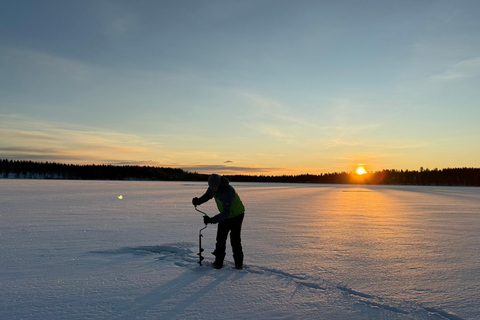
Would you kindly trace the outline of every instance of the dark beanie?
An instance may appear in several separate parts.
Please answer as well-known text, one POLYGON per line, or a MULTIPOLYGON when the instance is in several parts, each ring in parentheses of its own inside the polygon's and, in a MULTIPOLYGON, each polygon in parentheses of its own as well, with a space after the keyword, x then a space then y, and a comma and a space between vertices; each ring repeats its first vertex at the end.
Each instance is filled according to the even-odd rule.
POLYGON ((209 187, 219 187, 221 183, 221 177, 217 174, 213 174, 209 176, 208 183, 209 187))

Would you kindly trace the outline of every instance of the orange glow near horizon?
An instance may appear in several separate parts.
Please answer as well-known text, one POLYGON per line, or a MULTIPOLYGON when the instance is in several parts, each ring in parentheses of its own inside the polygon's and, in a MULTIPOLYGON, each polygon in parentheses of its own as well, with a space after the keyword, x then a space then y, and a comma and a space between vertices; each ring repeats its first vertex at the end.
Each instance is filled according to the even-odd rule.
POLYGON ((368 172, 364 169, 366 168, 360 167, 358 168, 357 168, 356 172, 358 175, 362 175, 367 173, 368 172))

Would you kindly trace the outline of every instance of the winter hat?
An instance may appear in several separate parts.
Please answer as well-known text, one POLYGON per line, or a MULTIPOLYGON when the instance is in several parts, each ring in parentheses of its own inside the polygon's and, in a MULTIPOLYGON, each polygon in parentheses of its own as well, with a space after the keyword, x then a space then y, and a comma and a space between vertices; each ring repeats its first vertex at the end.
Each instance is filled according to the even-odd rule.
POLYGON ((209 187, 219 187, 221 183, 221 177, 217 174, 213 174, 209 176, 208 183, 209 187))

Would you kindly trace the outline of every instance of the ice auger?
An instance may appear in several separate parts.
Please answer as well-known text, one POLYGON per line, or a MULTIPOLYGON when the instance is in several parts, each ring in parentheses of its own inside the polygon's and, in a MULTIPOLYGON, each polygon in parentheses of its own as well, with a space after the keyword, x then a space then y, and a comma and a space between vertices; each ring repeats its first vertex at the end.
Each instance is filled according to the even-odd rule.
MULTIPOLYGON (((203 255, 202 257, 202 253, 204 250, 202 247, 201 241, 203 236, 202 233, 203 230, 207 228, 208 225, 206 223, 204 227, 199 230, 199 251, 198 256, 199 254, 199 259, 198 264, 201 266, 203 266, 202 262, 204 259, 203 255)), ((208 217, 208 215, 204 212, 200 210, 195 206, 195 210, 203 214, 203 215, 208 217)))

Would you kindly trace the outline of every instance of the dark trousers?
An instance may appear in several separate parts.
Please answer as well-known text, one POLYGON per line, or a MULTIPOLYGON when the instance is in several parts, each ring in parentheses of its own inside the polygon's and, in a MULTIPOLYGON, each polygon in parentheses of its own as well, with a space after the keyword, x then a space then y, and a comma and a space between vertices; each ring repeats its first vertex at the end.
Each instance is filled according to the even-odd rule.
POLYGON ((219 222, 217 231, 216 242, 216 248, 214 253, 216 257, 216 261, 222 262, 225 256, 226 250, 226 242, 229 232, 230 234, 230 238, 235 264, 241 266, 243 263, 243 251, 241 243, 241 230, 242 224, 244 217, 244 213, 239 215, 232 218, 229 218, 219 222))

